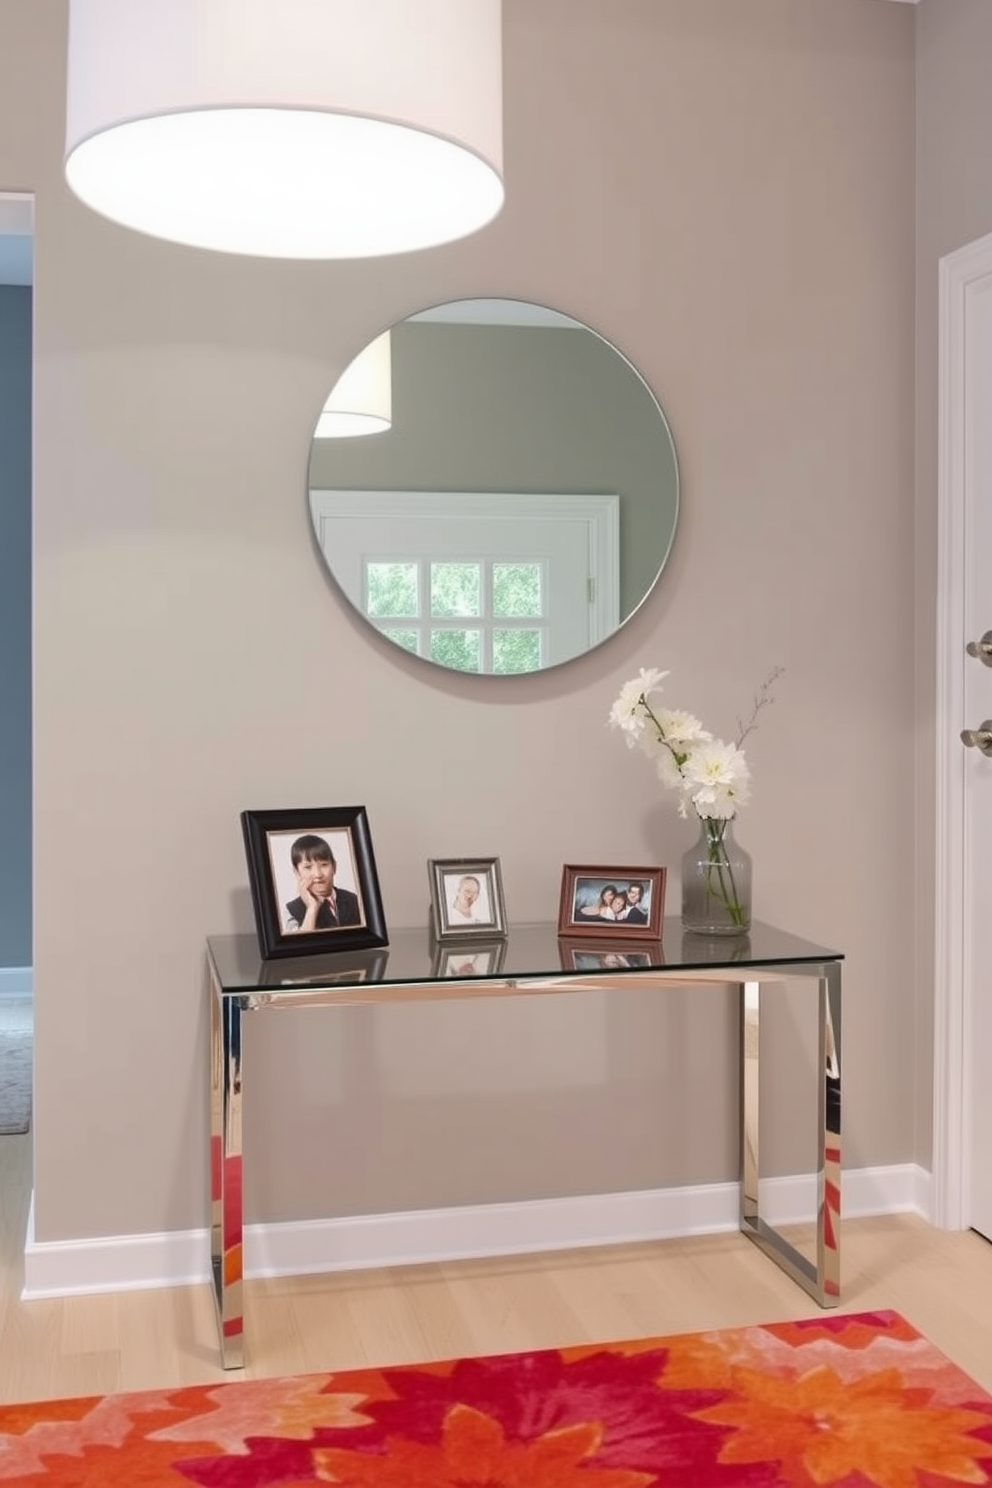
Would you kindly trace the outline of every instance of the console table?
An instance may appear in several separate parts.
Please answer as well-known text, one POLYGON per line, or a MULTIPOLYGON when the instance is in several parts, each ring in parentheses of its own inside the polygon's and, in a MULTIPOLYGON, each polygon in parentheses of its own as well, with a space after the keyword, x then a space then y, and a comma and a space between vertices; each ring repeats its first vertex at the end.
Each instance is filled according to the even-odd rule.
POLYGON ((253 935, 213 937, 207 943, 210 1008, 211 1182, 211 1245, 212 1273, 223 1368, 240 1368, 244 1361, 242 1103, 245 1097, 241 1028, 242 1016, 272 1009, 352 1006, 513 996, 546 996, 598 990, 620 997, 629 986, 662 990, 698 981, 736 985, 739 991, 741 1083, 740 1136, 740 1228, 824 1308, 839 1303, 841 953, 756 922, 747 937, 704 938, 684 933, 678 920, 665 920, 660 942, 560 941, 553 924, 513 927, 504 941, 431 944, 427 930, 398 930, 384 949, 262 962, 253 935), (819 1035, 817 1066, 809 1075, 817 1084, 817 1199, 815 1264, 759 1214, 760 1005, 763 984, 799 979, 816 999, 819 1035))

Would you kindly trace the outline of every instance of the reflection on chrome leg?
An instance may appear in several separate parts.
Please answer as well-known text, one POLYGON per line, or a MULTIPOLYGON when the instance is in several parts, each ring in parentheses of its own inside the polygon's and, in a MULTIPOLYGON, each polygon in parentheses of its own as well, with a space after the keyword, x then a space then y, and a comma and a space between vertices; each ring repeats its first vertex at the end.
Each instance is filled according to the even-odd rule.
POLYGON ((760 1169, 758 1119, 760 1072, 760 1010, 761 978, 740 983, 741 1049, 741 1210, 741 1229, 824 1308, 838 1305, 840 1298, 841 1113, 840 1051, 841 975, 838 962, 790 968, 790 975, 815 974, 818 978, 818 1046, 817 1159, 816 1260, 815 1265, 760 1215, 760 1169))
POLYGON ((212 981, 210 1002, 211 1012, 211 1270, 224 1369, 243 1367, 243 1166, 241 1104, 241 998, 224 998, 216 981, 212 981))

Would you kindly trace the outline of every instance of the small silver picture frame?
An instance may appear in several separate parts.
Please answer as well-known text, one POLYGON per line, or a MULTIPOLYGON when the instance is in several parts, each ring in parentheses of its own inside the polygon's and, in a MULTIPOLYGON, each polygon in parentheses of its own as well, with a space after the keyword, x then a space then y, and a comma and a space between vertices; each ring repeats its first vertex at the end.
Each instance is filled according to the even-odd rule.
POLYGON ((506 936, 506 917, 499 857, 478 856, 452 859, 428 859, 428 869, 431 897, 431 928, 437 942, 501 939, 506 936))

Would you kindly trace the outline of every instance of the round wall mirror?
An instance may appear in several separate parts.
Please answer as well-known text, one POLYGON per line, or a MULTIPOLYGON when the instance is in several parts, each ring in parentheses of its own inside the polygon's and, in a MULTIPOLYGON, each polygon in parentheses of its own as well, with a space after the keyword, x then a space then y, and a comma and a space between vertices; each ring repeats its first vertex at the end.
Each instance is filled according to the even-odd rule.
POLYGON ((328 396, 312 442, 309 465, 310 510, 320 551, 336 583, 366 620, 397 645, 441 667, 478 673, 520 674, 558 665, 600 644, 630 617, 657 582, 672 547, 679 508, 678 462, 667 421, 651 390, 625 357, 595 332, 572 318, 529 302, 475 298, 444 304, 411 317, 379 336, 346 369, 328 396))

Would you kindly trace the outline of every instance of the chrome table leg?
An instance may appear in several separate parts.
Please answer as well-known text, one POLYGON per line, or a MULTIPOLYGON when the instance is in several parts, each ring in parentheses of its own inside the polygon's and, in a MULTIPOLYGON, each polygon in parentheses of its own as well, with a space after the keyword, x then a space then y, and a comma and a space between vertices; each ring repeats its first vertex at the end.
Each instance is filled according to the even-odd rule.
POLYGON ((212 976, 210 1045, 211 1071, 211 1248, 212 1280, 221 1349, 221 1363, 225 1369, 243 1368, 243 1167, 241 1101, 241 1027, 243 998, 223 994, 212 976))
POLYGON ((841 974, 839 962, 790 969, 790 975, 815 974, 818 979, 817 1197, 815 1263, 809 1260, 760 1214, 760 1158, 758 1113, 760 1084, 760 979, 741 982, 741 1086, 740 1229, 824 1308, 837 1306, 840 1298, 841 1081, 840 1076, 841 974))

